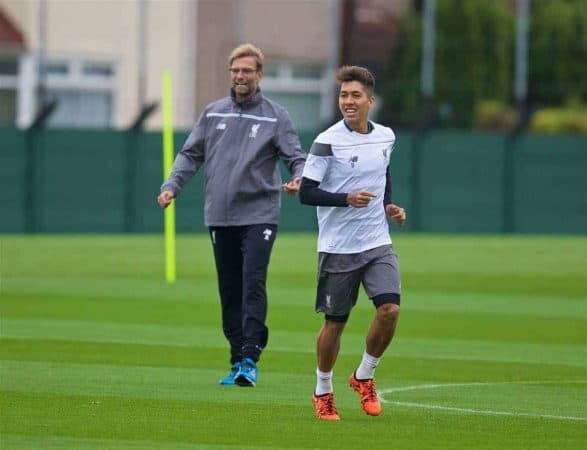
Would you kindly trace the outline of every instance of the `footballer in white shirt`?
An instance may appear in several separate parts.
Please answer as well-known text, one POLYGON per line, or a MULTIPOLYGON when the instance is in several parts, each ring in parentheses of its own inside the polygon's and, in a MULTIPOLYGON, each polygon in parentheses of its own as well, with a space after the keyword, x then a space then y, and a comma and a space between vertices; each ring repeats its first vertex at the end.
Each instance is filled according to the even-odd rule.
POLYGON ((344 66, 338 70, 339 106, 343 119, 326 130, 315 139, 307 159, 302 178, 300 197, 301 203, 317 206, 319 228, 318 245, 319 254, 316 311, 325 313, 325 321, 317 339, 317 383, 312 399, 317 418, 324 420, 340 420, 333 395, 332 374, 340 346, 341 336, 351 311, 357 300, 361 283, 377 310, 367 334, 366 348, 358 368, 350 375, 349 384, 359 394, 362 410, 374 417, 381 413, 381 405, 378 399, 374 379, 375 368, 392 339, 399 316, 401 283, 398 259, 392 247, 387 218, 402 226, 406 218, 405 210, 391 202, 391 179, 389 173, 390 158, 394 148, 395 136, 390 128, 369 121, 368 116, 375 99, 373 93, 375 82, 373 75, 366 68, 355 66, 344 66))

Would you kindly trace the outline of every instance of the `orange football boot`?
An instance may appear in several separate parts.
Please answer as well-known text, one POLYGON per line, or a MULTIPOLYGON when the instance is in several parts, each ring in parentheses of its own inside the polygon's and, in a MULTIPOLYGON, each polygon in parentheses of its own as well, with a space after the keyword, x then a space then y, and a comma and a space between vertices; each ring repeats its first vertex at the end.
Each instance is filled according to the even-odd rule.
POLYGON ((314 394, 312 397, 312 401, 317 418, 321 420, 340 420, 336 407, 333 393, 328 393, 323 395, 317 396, 314 394))
POLYGON ((358 380, 353 372, 350 377, 349 380, 350 387, 359 394, 362 408, 365 413, 372 416, 377 416, 382 412, 381 404, 378 398, 374 380, 372 379, 362 380, 358 380))

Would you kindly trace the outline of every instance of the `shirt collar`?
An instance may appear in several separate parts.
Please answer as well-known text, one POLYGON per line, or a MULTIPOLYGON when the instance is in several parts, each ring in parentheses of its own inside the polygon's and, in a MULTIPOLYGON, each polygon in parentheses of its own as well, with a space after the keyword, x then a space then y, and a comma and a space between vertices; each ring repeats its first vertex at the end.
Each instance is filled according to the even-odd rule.
POLYGON ((367 133, 359 133, 353 130, 352 129, 344 119, 343 118, 343 122, 348 131, 353 132, 360 134, 368 134, 372 132, 374 128, 374 126, 371 121, 368 121, 368 129, 367 133))

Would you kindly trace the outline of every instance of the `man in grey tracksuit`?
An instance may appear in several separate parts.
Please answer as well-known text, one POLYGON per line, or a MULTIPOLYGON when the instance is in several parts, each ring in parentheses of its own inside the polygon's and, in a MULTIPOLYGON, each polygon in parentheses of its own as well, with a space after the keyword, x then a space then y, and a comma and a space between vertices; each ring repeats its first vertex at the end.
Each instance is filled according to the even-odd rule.
POLYGON ((170 177, 162 184, 158 202, 163 208, 169 205, 189 179, 204 165, 205 185, 205 222, 209 229, 215 257, 221 301, 223 331, 230 344, 231 356, 231 369, 229 375, 219 381, 221 385, 255 386, 257 381, 257 362, 269 336, 265 323, 267 311, 266 278, 271 251, 276 235, 281 203, 280 193, 281 189, 293 196, 298 192, 305 159, 297 134, 286 110, 276 103, 264 97, 258 86, 262 77, 263 55, 259 49, 248 43, 235 48, 228 59, 232 86, 230 96, 208 104, 175 160, 170 177), (282 185, 278 164, 280 158, 294 178, 289 182, 282 185))

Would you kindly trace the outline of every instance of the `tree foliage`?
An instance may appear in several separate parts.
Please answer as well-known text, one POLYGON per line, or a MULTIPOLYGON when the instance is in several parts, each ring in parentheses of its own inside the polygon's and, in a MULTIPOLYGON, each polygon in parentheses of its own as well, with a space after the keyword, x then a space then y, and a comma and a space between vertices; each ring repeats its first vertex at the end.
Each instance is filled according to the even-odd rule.
POLYGON ((576 102, 587 103, 587 3, 583 0, 534 0, 532 7, 529 54, 529 101, 537 107, 554 107, 576 102))
MULTIPOLYGON (((440 121, 449 126, 466 127, 473 126, 480 103, 489 101, 506 106, 513 104, 515 37, 515 11, 507 8, 505 3, 492 0, 436 0, 436 43, 433 105, 440 121)), ((559 106, 571 100, 587 101, 587 9, 583 0, 534 0, 531 4, 529 43, 528 98, 530 103, 539 106, 559 106)), ((423 101, 420 91, 422 24, 422 15, 411 11, 399 31, 397 43, 393 50, 382 86, 383 105, 380 111, 380 120, 399 126, 415 125, 421 118, 423 101)))

